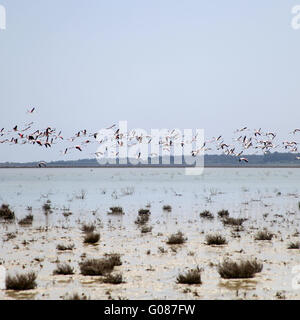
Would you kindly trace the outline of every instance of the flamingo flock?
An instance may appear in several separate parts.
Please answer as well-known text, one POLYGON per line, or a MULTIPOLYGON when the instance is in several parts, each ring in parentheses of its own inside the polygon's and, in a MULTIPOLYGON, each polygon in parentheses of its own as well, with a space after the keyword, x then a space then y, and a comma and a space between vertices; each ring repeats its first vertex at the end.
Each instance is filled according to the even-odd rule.
MULTIPOLYGON (((88 145, 95 144, 106 146, 91 155, 98 157, 102 155, 110 149, 109 145, 122 147, 126 138, 127 148, 136 146, 136 159, 141 158, 142 154, 138 147, 141 143, 148 144, 152 143, 153 138, 151 135, 139 133, 133 130, 125 134, 120 132, 115 123, 105 129, 110 130, 114 133, 110 136, 101 137, 98 132, 89 132, 85 129, 77 130, 74 135, 70 137, 66 137, 62 135, 62 130, 58 130, 49 126, 42 129, 38 129, 34 127, 35 123, 32 121, 21 125, 17 124, 12 128, 4 128, 0 129, 0 144, 19 145, 29 144, 48 149, 60 142, 64 141, 67 145, 61 152, 62 155, 66 155, 73 151, 76 152, 83 152, 88 145)), ((195 157, 201 153, 209 151, 219 151, 226 155, 236 157, 239 162, 249 162, 244 153, 260 153, 267 154, 273 151, 280 150, 291 153, 298 153, 298 142, 296 138, 300 131, 299 127, 293 130, 289 133, 290 140, 279 142, 276 132, 267 131, 263 131, 262 128, 252 130, 247 127, 243 127, 234 131, 234 136, 231 142, 225 140, 222 135, 206 140, 201 147, 195 150, 191 150, 191 156, 195 157)), ((192 143, 197 140, 197 135, 193 136, 191 141, 184 141, 176 129, 167 132, 164 136, 159 138, 158 144, 161 148, 163 152, 171 152, 171 149, 177 146, 184 148, 187 143, 192 143)), ((36 112, 36 107, 30 107, 26 113, 31 116, 36 112)), ((119 152, 115 148, 115 154, 110 156, 118 156, 119 152)), ((39 163, 40 168, 47 165, 44 163, 39 163)), ((159 156, 154 151, 150 156, 159 156)), ((295 155, 295 159, 300 160, 300 157, 295 155)))

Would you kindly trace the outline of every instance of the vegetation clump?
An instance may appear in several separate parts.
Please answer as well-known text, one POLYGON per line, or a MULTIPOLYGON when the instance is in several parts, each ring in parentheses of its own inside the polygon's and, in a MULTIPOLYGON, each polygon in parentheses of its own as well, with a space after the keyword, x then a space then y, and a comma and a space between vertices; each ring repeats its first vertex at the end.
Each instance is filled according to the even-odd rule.
POLYGON ((10 208, 8 204, 2 204, 2 206, 0 208, 0 219, 3 219, 7 221, 11 221, 15 219, 15 214, 10 208))
POLYGON ((66 264, 58 264, 56 269, 53 272, 54 275, 70 275, 74 274, 74 269, 69 265, 65 263, 66 264))
POLYGON ((264 231, 260 231, 256 234, 255 239, 256 240, 272 240, 272 239, 274 235, 268 231, 266 230, 262 230, 264 231))
POLYGON ((107 213, 110 215, 123 215, 125 214, 122 207, 111 207, 109 212, 107 213))
POLYGON ((146 224, 149 220, 150 216, 149 214, 141 214, 143 215, 139 215, 135 221, 135 224, 139 225, 143 225, 142 226, 146 224))
POLYGON ((195 284, 200 284, 202 283, 201 278, 201 271, 198 266, 197 268, 189 270, 184 274, 179 274, 177 278, 177 283, 182 284, 190 284, 188 285, 195 284))
POLYGON ((210 211, 206 210, 200 213, 200 217, 206 219, 210 220, 214 219, 214 217, 212 213, 210 211))
POLYGON ((300 249, 300 242, 292 242, 288 245, 288 249, 300 249))
POLYGON ((117 285, 123 283, 123 278, 122 274, 118 274, 112 275, 114 274, 108 274, 108 276, 107 274, 103 280, 104 283, 107 283, 117 285))
POLYGON ((82 228, 81 229, 82 231, 86 233, 90 233, 94 231, 95 231, 95 226, 92 224, 83 224, 82 228))
POLYGON ((84 243, 87 244, 93 244, 97 243, 100 239, 100 234, 98 233, 92 232, 90 232, 86 234, 84 239, 84 243))
POLYGON ((217 235, 207 235, 206 238, 206 244, 209 245, 222 245, 227 244, 226 238, 221 235, 215 234, 217 235))
POLYGON ((153 228, 148 226, 143 226, 141 229, 141 233, 150 233, 151 232, 153 228))
POLYGON ((120 254, 116 253, 111 253, 109 254, 105 254, 106 259, 114 266, 120 266, 122 265, 121 256, 120 254))
POLYGON ((171 237, 170 235, 167 241, 167 244, 182 244, 186 242, 187 238, 185 238, 183 233, 180 231, 179 230, 176 234, 172 234, 171 237))
POLYGON ((91 276, 102 276, 112 271, 114 267, 114 265, 111 260, 104 258, 100 259, 90 259, 83 262, 79 264, 81 273, 82 274, 86 276, 88 275, 91 276))
POLYGON ((74 245, 74 244, 65 245, 63 244, 58 244, 56 248, 57 250, 62 251, 69 251, 73 250, 75 246, 74 245))
POLYGON ((33 222, 33 216, 32 214, 28 214, 27 216, 19 221, 19 225, 25 226, 27 225, 31 225, 33 222))
POLYGON ((30 272, 26 274, 17 274, 14 276, 7 275, 6 280, 6 289, 9 290, 15 290, 19 291, 30 290, 35 289, 37 285, 36 282, 37 275, 33 272, 30 272))
POLYGON ((224 218, 229 217, 229 211, 227 210, 223 210, 225 209, 221 210, 218 212, 218 217, 223 219, 224 218))
POLYGON ((72 294, 69 298, 68 296, 63 299, 68 300, 75 300, 73 301, 80 300, 88 300, 88 297, 84 294, 81 295, 81 296, 77 293, 72 294))
POLYGON ((261 272, 263 268, 263 264, 259 263, 255 260, 249 260, 237 262, 235 262, 227 260, 220 264, 218 268, 218 271, 221 277, 225 279, 230 279, 249 278, 253 278, 255 274, 261 272))
POLYGON ((140 209, 138 213, 140 215, 150 215, 151 213, 149 209, 140 209))
POLYGON ((79 264, 81 273, 82 274, 84 275, 97 276, 97 275, 102 276, 112 272, 115 266, 122 266, 121 255, 117 253, 112 253, 110 254, 105 254, 105 258, 95 259, 89 259, 79 264))
POLYGON ((172 207, 169 205, 164 205, 163 208, 164 212, 165 211, 171 212, 172 211, 172 207))
POLYGON ((51 213, 51 201, 49 200, 47 200, 46 203, 45 202, 42 208, 43 210, 46 215, 50 213, 51 213))
POLYGON ((247 220, 242 218, 236 218, 228 217, 224 219, 223 220, 223 224, 225 225, 238 226, 242 226, 242 224, 247 220))

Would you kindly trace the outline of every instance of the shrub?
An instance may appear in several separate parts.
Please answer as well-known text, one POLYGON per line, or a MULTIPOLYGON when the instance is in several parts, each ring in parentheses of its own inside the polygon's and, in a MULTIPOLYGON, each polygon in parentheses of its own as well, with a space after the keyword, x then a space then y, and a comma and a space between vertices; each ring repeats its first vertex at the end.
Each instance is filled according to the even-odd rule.
POLYGON ((218 217, 223 218, 229 217, 229 211, 227 210, 220 210, 218 213, 218 217))
POLYGON ((300 242, 292 242, 288 245, 288 249, 300 249, 300 242))
POLYGON ((167 244, 181 244, 185 243, 187 239, 185 238, 183 233, 179 231, 175 234, 170 235, 167 241, 167 244))
POLYGON ((63 214, 64 217, 67 218, 73 214, 72 212, 68 211, 64 211, 63 214))
POLYGON ((10 206, 6 204, 2 204, 1 208, 0 209, 0 219, 9 220, 13 220, 15 219, 15 215, 13 211, 8 207, 10 206))
POLYGON ((247 219, 239 218, 234 218, 228 217, 224 219, 223 220, 223 224, 226 225, 238 226, 242 226, 242 225, 246 220, 247 219))
POLYGON ((113 270, 114 266, 114 265, 111 260, 105 258, 103 259, 90 259, 83 262, 79 264, 81 272, 81 274, 85 275, 94 276, 100 275, 101 276, 111 272, 113 270))
POLYGON ((152 227, 144 226, 143 226, 141 230, 141 233, 148 233, 152 231, 152 227))
POLYGON ((65 300, 75 300, 73 301, 78 300, 88 300, 87 296, 84 294, 81 295, 81 296, 77 293, 72 294, 70 297, 65 297, 65 300))
POLYGON ((104 283, 115 284, 115 285, 123 283, 123 278, 122 274, 118 274, 112 275, 113 274, 108 274, 103 280, 104 283))
POLYGON ((74 270, 70 265, 66 264, 58 264, 56 269, 53 272, 54 275, 70 275, 74 274, 74 270))
POLYGON ((122 265, 121 256, 120 254, 116 253, 111 253, 109 254, 105 254, 106 259, 114 266, 120 266, 122 265))
POLYGON ((100 234, 98 233, 91 232, 86 234, 84 239, 84 243, 89 244, 93 244, 97 243, 100 239, 100 234))
POLYGON ((139 215, 137 219, 135 220, 135 224, 141 225, 145 225, 149 220, 150 217, 149 214, 142 214, 144 215, 139 215))
POLYGON ((255 274, 261 272, 263 268, 263 265, 255 260, 249 261, 251 260, 243 261, 239 262, 239 263, 227 260, 220 264, 218 268, 218 271, 221 277, 225 279, 244 278, 253 278, 255 274))
POLYGON ((109 212, 107 213, 110 215, 123 215, 125 214, 122 207, 111 207, 109 212))
POLYGON ((62 251, 69 251, 73 250, 75 246, 74 245, 74 244, 65 245, 63 244, 58 244, 56 248, 57 250, 62 251))
POLYGON ((222 245, 227 244, 227 242, 225 238, 226 237, 224 237, 220 235, 207 235, 206 238, 206 243, 209 245, 222 245))
POLYGON ((81 229, 82 231, 86 233, 90 233, 94 231, 95 230, 95 226, 92 224, 83 224, 82 228, 81 229))
POLYGON ((262 230, 264 231, 260 231, 256 234, 255 239, 256 240, 272 240, 273 236, 274 235, 266 230, 262 230))
POLYGON ((197 268, 189 270, 184 274, 179 274, 177 278, 177 283, 184 284, 201 284, 201 271, 198 266, 197 268))
POLYGON ((12 233, 7 233, 6 235, 6 239, 3 241, 8 241, 16 238, 17 237, 17 233, 16 233, 10 232, 12 233))
POLYGON ((19 221, 19 224, 22 225, 31 225, 33 221, 33 216, 34 215, 30 214, 28 215, 24 218, 19 221))
POLYGON ((150 215, 151 213, 149 209, 140 209, 138 213, 140 215, 150 215))
POLYGON ((51 212, 51 201, 49 200, 48 199, 46 203, 44 203, 43 207, 42 207, 45 214, 47 214, 51 212))
POLYGON ((210 211, 206 210, 200 213, 200 215, 201 219, 202 218, 211 220, 215 218, 214 217, 213 215, 210 211))
POLYGON ((169 205, 164 205, 163 208, 164 212, 165 211, 171 212, 172 211, 172 207, 169 205))
POLYGON ((30 290, 35 289, 37 285, 36 282, 37 275, 33 272, 30 272, 26 274, 18 274, 14 276, 9 276, 9 274, 6 278, 6 289, 9 290, 19 290, 17 291, 30 290))

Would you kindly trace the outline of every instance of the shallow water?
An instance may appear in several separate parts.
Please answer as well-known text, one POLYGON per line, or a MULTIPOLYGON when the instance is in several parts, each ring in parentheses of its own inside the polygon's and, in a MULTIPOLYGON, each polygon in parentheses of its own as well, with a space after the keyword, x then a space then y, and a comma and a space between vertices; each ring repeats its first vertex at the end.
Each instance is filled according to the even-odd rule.
POLYGON ((255 299, 276 298, 276 293, 283 291, 286 298, 300 299, 300 291, 292 289, 292 268, 300 264, 300 250, 287 250, 287 243, 298 240, 296 233, 299 229, 299 193, 300 169, 259 169, 207 168, 201 176, 186 176, 184 169, 69 169, 0 169, 0 203, 9 203, 19 220, 28 213, 27 206, 32 207, 34 222, 32 227, 21 227, 17 223, 0 225, 0 256, 8 272, 34 269, 38 274, 38 289, 19 293, 0 290, 0 298, 11 299, 59 299, 69 291, 84 292, 93 299, 108 299, 108 290, 113 298, 159 299, 233 299, 238 298, 255 299), (78 265, 84 252, 89 257, 99 257, 108 252, 118 252, 122 254, 123 266, 115 268, 126 278, 126 283, 116 286, 102 284, 98 278, 80 276, 78 265), (248 280, 222 280, 217 272, 216 265, 227 256, 235 259, 254 257, 264 262, 263 272, 248 280), (231 216, 248 218, 244 230, 238 233, 240 237, 229 227, 224 227, 219 218, 209 221, 199 218, 200 211, 209 210, 215 214, 222 209, 229 209, 231 216), (178 272, 197 265, 203 268, 202 285, 188 287, 176 284, 178 272), (82 243, 83 236, 80 230, 81 222, 94 222, 102 236, 98 246, 87 246, 82 243), (138 210, 151 205, 151 216, 150 225, 154 228, 151 233, 142 235, 135 221, 138 210), (229 242, 227 246, 213 247, 205 245, 205 233, 217 231, 224 234, 229 242), (53 276, 52 272, 55 267, 57 258, 61 261, 69 261, 75 267, 75 276, 53 276), (183 245, 170 248, 166 243, 167 236, 179 230, 183 231, 189 240, 183 245), (276 234, 272 241, 254 241, 254 234, 264 226, 276 234), (56 245, 63 242, 76 244, 72 252, 57 253, 56 245), (107 212, 111 206, 123 206, 125 216, 110 216, 107 212), (41 207, 47 200, 51 201, 52 213, 46 216, 41 207), (168 213, 162 210, 164 204, 172 205, 172 212, 168 213), (6 241, 8 232, 17 232, 16 238, 6 241), (64 217, 65 212, 72 212, 70 216, 64 217), (163 254, 159 247, 166 249, 163 254))

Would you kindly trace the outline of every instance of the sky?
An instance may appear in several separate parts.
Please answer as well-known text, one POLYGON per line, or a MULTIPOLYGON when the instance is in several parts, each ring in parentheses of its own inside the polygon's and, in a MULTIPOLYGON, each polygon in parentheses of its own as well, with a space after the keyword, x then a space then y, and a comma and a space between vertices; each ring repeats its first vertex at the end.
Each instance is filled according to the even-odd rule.
MULTIPOLYGON (((249 1, 231 0, 202 1, 198 0, 91 0, 87 1, 71 0, 60 1, 56 0, 0 0, 0 4, 6 8, 7 22, 6 30, 0 30, 0 127, 12 128, 16 125, 32 121, 26 110, 32 105, 38 110, 33 119, 43 127, 51 126, 62 130, 67 137, 81 129, 96 130, 127 119, 129 128, 179 128, 204 129, 207 137, 222 135, 229 138, 235 129, 245 126, 275 131, 284 134, 299 126, 300 112, 300 30, 295 30, 291 27, 292 7, 299 4, 300 0, 253 0, 249 1)), ((13 146, 1 144, 0 149, 0 162, 11 161, 18 162, 83 158, 89 156, 75 153, 64 158, 55 146, 52 151, 31 146, 13 146)))

